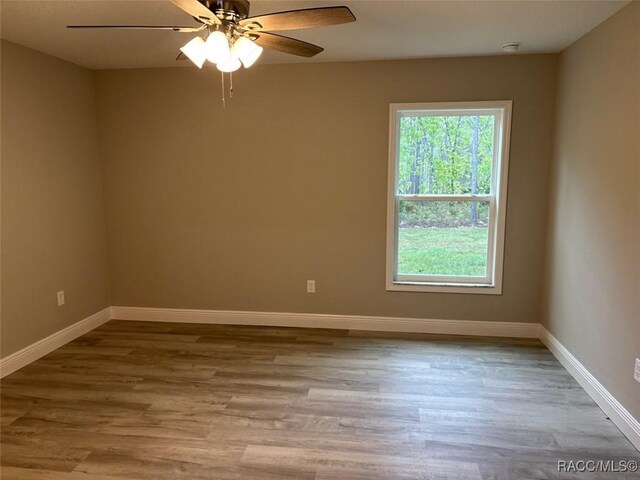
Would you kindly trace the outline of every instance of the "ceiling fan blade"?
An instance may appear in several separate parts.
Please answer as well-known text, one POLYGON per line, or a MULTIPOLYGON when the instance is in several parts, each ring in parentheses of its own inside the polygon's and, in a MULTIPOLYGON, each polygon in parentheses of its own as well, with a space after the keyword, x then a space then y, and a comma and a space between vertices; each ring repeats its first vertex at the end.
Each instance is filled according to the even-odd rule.
POLYGON ((220 24, 221 22, 205 5, 196 0, 171 0, 173 4, 190 15, 208 24, 220 24))
POLYGON ((349 8, 345 6, 336 6, 287 11, 247 18, 239 22, 240 26, 255 31, 270 30, 285 30, 311 28, 335 25, 357 21, 355 17, 349 8))
POLYGON ((267 32, 258 32, 250 34, 258 45, 280 51, 286 53, 306 57, 312 57, 320 53, 324 50, 323 48, 300 40, 267 32))
POLYGON ((139 25, 68 25, 67 28, 74 29, 130 29, 153 30, 170 30, 178 32, 192 33, 200 31, 203 27, 172 26, 139 25))

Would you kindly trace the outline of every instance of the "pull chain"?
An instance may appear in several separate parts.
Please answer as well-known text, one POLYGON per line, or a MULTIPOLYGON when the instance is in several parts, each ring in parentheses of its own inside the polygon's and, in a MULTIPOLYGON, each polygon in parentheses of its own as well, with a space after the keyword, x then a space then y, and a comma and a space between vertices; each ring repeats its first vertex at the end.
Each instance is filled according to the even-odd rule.
POLYGON ((222 98, 222 102, 223 110, 226 109, 225 90, 224 76, 224 72, 221 72, 221 76, 222 98))
POLYGON ((233 97, 234 90, 233 87, 233 74, 231 71, 229 75, 230 83, 230 91, 229 89, 230 97, 228 98, 232 99, 233 97))

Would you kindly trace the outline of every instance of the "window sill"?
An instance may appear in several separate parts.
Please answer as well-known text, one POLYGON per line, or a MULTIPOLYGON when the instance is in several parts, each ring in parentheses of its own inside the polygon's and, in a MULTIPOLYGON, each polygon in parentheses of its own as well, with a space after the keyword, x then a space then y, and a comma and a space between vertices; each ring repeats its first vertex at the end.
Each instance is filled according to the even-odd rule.
POLYGON ((399 282, 395 282, 387 283, 386 290, 391 291, 417 292, 436 293, 478 294, 501 295, 502 291, 501 286, 493 285, 478 285, 456 284, 434 283, 410 282, 399 282))

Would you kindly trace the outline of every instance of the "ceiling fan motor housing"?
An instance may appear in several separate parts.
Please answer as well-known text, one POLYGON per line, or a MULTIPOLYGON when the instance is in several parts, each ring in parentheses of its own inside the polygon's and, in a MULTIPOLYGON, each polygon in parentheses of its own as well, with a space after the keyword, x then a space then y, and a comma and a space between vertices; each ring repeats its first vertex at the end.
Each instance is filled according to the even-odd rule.
POLYGON ((246 0, 200 0, 209 10, 215 13, 224 12, 225 19, 231 19, 240 20, 248 17, 250 9, 250 2, 246 0))

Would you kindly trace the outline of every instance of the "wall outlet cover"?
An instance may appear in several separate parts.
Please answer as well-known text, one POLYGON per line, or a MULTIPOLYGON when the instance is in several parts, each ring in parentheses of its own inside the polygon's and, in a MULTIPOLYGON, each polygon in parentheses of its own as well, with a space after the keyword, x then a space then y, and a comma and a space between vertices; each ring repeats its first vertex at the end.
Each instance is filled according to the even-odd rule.
POLYGON ((307 293, 315 293, 316 289, 316 287, 315 280, 307 280, 307 293))
POLYGON ((639 382, 640 382, 640 358, 636 358, 635 360, 634 379, 639 382))
POLYGON ((61 306, 65 304, 65 298, 64 291, 59 291, 61 292, 57 292, 57 300, 58 306, 61 306))

